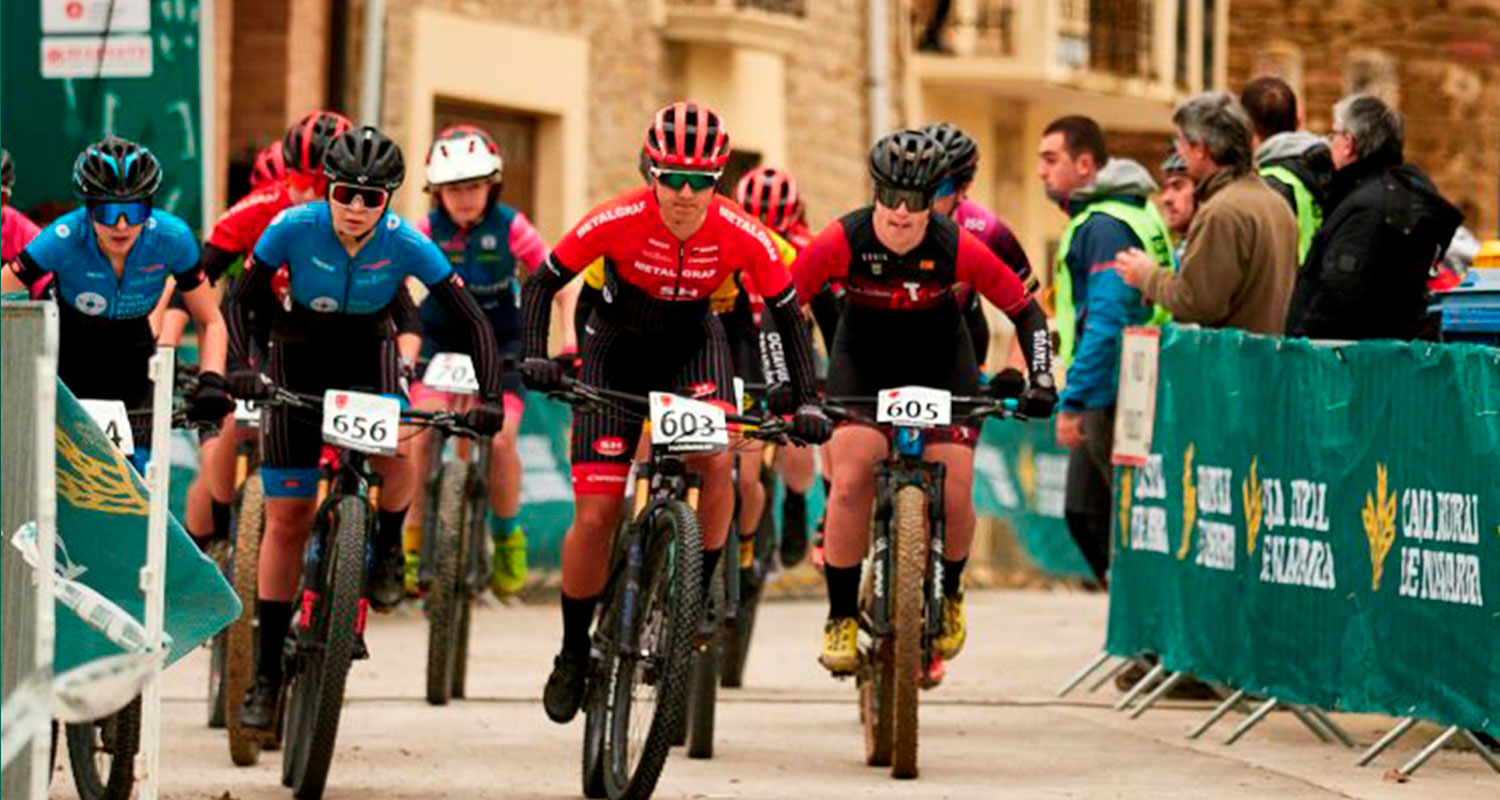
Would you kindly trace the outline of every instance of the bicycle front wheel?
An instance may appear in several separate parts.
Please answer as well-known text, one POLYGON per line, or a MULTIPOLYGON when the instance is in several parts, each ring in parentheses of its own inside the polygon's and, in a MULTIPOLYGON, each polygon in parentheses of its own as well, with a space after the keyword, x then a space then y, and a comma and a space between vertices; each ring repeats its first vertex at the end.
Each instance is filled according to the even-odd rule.
POLYGON ((75 784, 81 800, 128 800, 132 795, 135 781, 134 762, 140 746, 141 698, 137 697, 122 709, 103 719, 82 723, 71 723, 66 726, 67 747, 75 784))
POLYGON ((892 705, 892 776, 898 778, 913 778, 917 777, 918 721, 918 683, 921 666, 923 626, 923 587, 925 574, 927 531, 925 523, 925 495, 921 487, 909 486, 900 489, 895 496, 895 540, 896 554, 893 587, 894 612, 891 685, 892 705))
POLYGON ((469 477, 470 465, 465 461, 452 461, 444 466, 440 478, 438 495, 439 501, 436 529, 428 533, 435 536, 432 549, 434 560, 431 582, 425 604, 429 627, 426 675, 426 700, 432 705, 445 705, 452 695, 459 634, 462 626, 463 606, 467 605, 467 592, 462 584, 464 566, 463 541, 467 532, 465 492, 469 477))
POLYGON ((604 752, 606 790, 613 800, 644 800, 653 791, 676 733, 682 725, 693 637, 700 613, 702 540, 698 520, 688 504, 674 499, 652 511, 640 545, 641 569, 626 581, 620 600, 623 605, 618 624, 619 643, 617 656, 611 660, 605 686, 611 691, 606 712, 604 752))
POLYGON ((258 590, 258 556, 264 525, 264 495, 261 475, 257 472, 246 480, 238 504, 232 565, 233 587, 242 604, 242 614, 224 633, 225 653, 222 692, 225 698, 225 724, 232 762, 238 766, 252 766, 258 762, 264 733, 243 728, 239 723, 239 706, 248 688, 254 681, 257 642, 256 613, 258 590))

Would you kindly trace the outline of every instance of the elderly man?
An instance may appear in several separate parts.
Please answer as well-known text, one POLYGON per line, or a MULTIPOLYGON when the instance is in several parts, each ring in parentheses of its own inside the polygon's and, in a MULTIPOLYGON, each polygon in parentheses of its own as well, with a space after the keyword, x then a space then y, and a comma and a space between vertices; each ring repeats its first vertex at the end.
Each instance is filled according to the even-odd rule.
POLYGON ((1328 197, 1326 216, 1296 284, 1286 328, 1291 335, 1336 339, 1425 338, 1428 297, 1426 282, 1436 263, 1441 260, 1463 215, 1439 193, 1421 169, 1403 162, 1403 121, 1401 115, 1377 98, 1360 96, 1342 99, 1335 105, 1331 145, 1336 171, 1328 197))
POLYGON ((1179 273, 1159 268, 1143 250, 1124 251, 1116 258, 1117 271, 1127 284, 1140 288, 1147 298, 1165 307, 1177 321, 1202 324, 1207 327, 1232 327, 1265 334, 1281 334, 1297 266, 1297 223, 1286 203, 1251 168, 1251 137, 1248 116, 1231 96, 1218 92, 1196 96, 1179 106, 1172 119, 1177 128, 1176 148, 1196 185, 1197 212, 1189 228, 1179 273))

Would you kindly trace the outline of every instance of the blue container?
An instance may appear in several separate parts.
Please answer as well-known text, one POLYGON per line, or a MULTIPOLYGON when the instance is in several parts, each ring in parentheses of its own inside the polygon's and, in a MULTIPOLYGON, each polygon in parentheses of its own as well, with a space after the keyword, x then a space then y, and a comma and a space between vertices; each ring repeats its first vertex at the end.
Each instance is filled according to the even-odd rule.
POLYGON ((1469 271, 1460 285, 1449 291, 1436 295, 1433 310, 1440 313, 1443 338, 1447 341, 1468 341, 1500 346, 1500 269, 1476 268, 1469 271))

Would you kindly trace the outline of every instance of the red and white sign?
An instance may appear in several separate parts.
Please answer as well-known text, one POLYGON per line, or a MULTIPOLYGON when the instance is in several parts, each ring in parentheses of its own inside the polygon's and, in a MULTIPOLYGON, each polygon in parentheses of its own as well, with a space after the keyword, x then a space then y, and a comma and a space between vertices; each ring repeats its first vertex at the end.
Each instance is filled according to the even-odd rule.
POLYGON ((1128 327, 1124 332, 1121 354, 1112 460, 1113 464, 1139 467, 1144 465, 1151 452, 1158 383, 1158 368, 1161 328, 1152 327, 1128 327))
POLYGON ((47 79, 108 77, 113 78, 150 77, 153 71, 153 44, 149 35, 112 36, 106 41, 103 37, 93 36, 67 37, 43 37, 41 44, 41 75, 47 79))
POLYGON ((42 34, 73 33, 133 33, 150 31, 150 0, 42 0, 42 34))

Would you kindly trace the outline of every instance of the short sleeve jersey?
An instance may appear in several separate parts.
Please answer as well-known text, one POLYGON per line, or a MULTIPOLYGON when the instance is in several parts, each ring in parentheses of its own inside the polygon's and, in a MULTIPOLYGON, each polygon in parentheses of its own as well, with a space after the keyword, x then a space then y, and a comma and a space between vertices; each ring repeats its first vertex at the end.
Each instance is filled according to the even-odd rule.
POLYGON ((179 282, 185 289, 197 285, 199 250, 194 234, 181 219, 166 211, 153 208, 138 239, 126 258, 123 273, 117 278, 110 260, 100 251, 86 208, 79 208, 62 216, 44 229, 23 251, 23 258, 39 269, 55 276, 59 302, 88 316, 116 320, 146 317, 154 308, 164 293, 167 276, 179 276, 179 282))
POLYGON ((430 286, 453 274, 447 258, 428 238, 393 212, 387 211, 356 255, 350 256, 333 231, 329 206, 323 201, 285 209, 274 218, 254 248, 254 260, 258 267, 287 267, 291 302, 313 312, 364 315, 382 311, 391 303, 408 275, 430 286))
POLYGON ((257 188, 225 212, 216 222, 205 244, 225 252, 246 255, 251 253, 260 237, 278 213, 295 205, 283 181, 276 181, 257 188))

